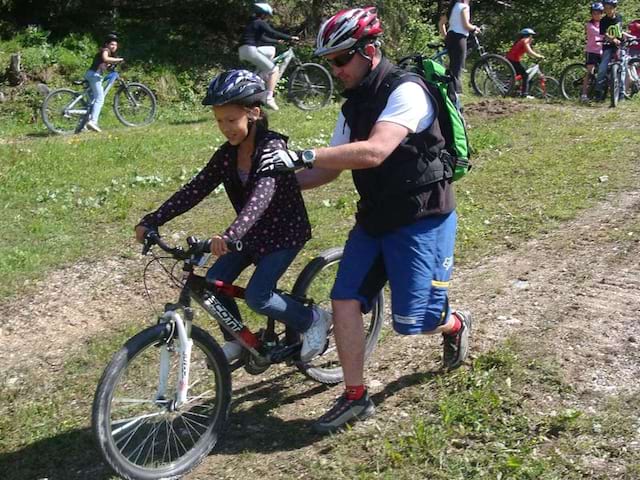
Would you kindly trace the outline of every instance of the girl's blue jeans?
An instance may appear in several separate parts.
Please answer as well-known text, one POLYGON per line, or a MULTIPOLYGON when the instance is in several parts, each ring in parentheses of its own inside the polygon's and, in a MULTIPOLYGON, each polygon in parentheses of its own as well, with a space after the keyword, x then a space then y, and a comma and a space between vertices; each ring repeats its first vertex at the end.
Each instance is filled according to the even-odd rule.
MULTIPOLYGON (((312 323, 312 309, 287 296, 275 292, 276 284, 295 258, 300 249, 294 248, 276 251, 261 258, 257 264, 254 272, 245 289, 245 301, 248 307, 259 314, 271 317, 284 323, 299 333, 306 331, 312 323)), ((252 262, 249 256, 241 252, 230 252, 218 258, 208 271, 206 277, 209 282, 219 280, 225 283, 233 283, 237 278, 252 262)), ((238 307, 234 299, 220 294, 219 299, 228 310, 237 318, 241 318, 238 307)), ((227 340, 231 339, 230 334, 224 333, 227 340)))
POLYGON ((104 103, 105 96, 102 81, 102 76, 93 70, 88 70, 85 77, 91 89, 94 101, 93 101, 90 119, 93 123, 97 124, 99 119, 100 113, 104 103))

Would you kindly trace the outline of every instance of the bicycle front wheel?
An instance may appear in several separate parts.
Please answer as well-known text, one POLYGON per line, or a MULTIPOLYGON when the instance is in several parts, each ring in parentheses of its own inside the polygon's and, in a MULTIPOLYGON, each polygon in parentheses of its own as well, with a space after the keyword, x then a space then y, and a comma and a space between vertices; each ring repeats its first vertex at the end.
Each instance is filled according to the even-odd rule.
POLYGON ((640 90, 640 58, 634 58, 628 61, 627 71, 628 85, 625 91, 626 97, 630 99, 634 97, 640 90))
MULTIPOLYGON (((585 76, 589 75, 586 66, 582 63, 575 63, 567 66, 562 72, 560 78, 560 87, 562 95, 565 99, 577 101, 581 98, 585 76)), ((593 89, 594 79, 590 78, 589 80, 589 91, 587 93, 593 95, 593 89)))
POLYGON ((559 82, 555 78, 546 76, 544 80, 544 85, 541 79, 538 79, 531 88, 531 92, 534 97, 545 100, 549 100, 558 99, 560 96, 560 86, 559 82))
POLYGON ((114 357, 106 368, 98 385, 93 404, 92 424, 97 443, 106 461, 118 474, 127 479, 147 480, 178 477, 191 470, 206 456, 215 445, 228 416, 231 393, 231 382, 227 364, 222 351, 209 334, 194 325, 191 332, 193 343, 191 358, 187 401, 180 405, 176 405, 177 374, 180 367, 179 339, 171 334, 170 324, 161 324, 149 328, 132 337, 114 357), (160 387, 163 382, 167 388, 160 387))
POLYGON ((515 79, 516 75, 514 67, 506 58, 499 55, 491 54, 487 54, 479 59, 473 66, 471 72, 471 84, 474 91, 477 95, 484 96, 488 96, 496 92, 503 96, 509 95, 515 89, 515 79))
POLYGON ((331 99, 333 92, 333 81, 331 75, 323 66, 313 63, 307 63, 299 66, 294 70, 289 79, 288 90, 289 99, 299 108, 303 110, 317 110, 327 105, 331 99))
POLYGON ((151 90, 145 85, 138 83, 129 83, 120 86, 115 95, 113 107, 115 115, 121 123, 127 126, 146 126, 154 121, 157 109, 157 101, 155 96, 151 90))
MULTIPOLYGON (((343 252, 343 248, 333 248, 322 253, 307 264, 298 277, 292 290, 293 294, 312 299, 317 306, 331 312, 331 303, 330 294, 343 252)), ((343 381, 343 373, 338 356, 332 327, 329 333, 327 345, 323 353, 306 363, 298 362, 297 366, 302 373, 313 380, 326 384, 335 384, 343 381)), ((384 301, 382 290, 374 300, 372 310, 364 316, 365 340, 365 362, 375 349, 384 319, 384 301)))
POLYGON ((610 107, 617 107, 622 89, 621 88, 621 84, 620 65, 616 63, 611 65, 610 74, 610 107))
POLYGON ((89 106, 83 97, 82 93, 76 92, 70 89, 58 89, 49 93, 46 97, 41 107, 41 113, 44 124, 51 132, 59 134, 67 134, 74 133, 82 119, 87 115, 89 106))

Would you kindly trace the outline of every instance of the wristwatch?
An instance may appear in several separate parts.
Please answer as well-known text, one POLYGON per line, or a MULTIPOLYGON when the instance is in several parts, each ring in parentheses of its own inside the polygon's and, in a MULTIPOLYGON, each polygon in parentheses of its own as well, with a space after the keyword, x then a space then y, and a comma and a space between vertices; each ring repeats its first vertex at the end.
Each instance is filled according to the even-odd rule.
POLYGON ((306 149, 301 152, 301 157, 304 163, 307 168, 312 168, 314 162, 316 158, 316 154, 315 150, 311 149, 306 149))

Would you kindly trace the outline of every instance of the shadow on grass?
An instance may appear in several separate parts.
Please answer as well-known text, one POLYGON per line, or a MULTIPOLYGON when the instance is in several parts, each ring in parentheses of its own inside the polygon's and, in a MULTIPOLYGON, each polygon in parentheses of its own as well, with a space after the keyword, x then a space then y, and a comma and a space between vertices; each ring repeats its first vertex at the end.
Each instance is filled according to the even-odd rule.
POLYGON ((113 477, 113 474, 102 461, 101 456, 95 446, 91 430, 87 428, 68 431, 62 434, 38 441, 14 452, 0 454, 0 479, 23 480, 45 479, 52 480, 105 480, 113 477))
POLYGON ((201 118, 195 119, 184 119, 172 120, 168 122, 166 122, 170 125, 189 125, 194 124, 205 123, 212 120, 211 119, 206 117, 205 117, 201 118))

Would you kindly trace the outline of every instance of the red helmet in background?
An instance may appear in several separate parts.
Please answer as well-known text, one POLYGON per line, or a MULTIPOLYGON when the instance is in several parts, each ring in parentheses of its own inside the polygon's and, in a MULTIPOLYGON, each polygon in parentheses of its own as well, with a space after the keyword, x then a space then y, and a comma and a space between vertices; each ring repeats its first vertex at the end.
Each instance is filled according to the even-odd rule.
POLYGON ((366 7, 364 8, 346 9, 339 12, 322 24, 317 37, 315 55, 324 56, 338 51, 350 49, 360 42, 368 39, 377 37, 384 32, 377 15, 377 9, 374 7, 366 7))
POLYGON ((629 33, 636 37, 640 37, 640 19, 637 19, 633 21, 628 25, 629 33))

